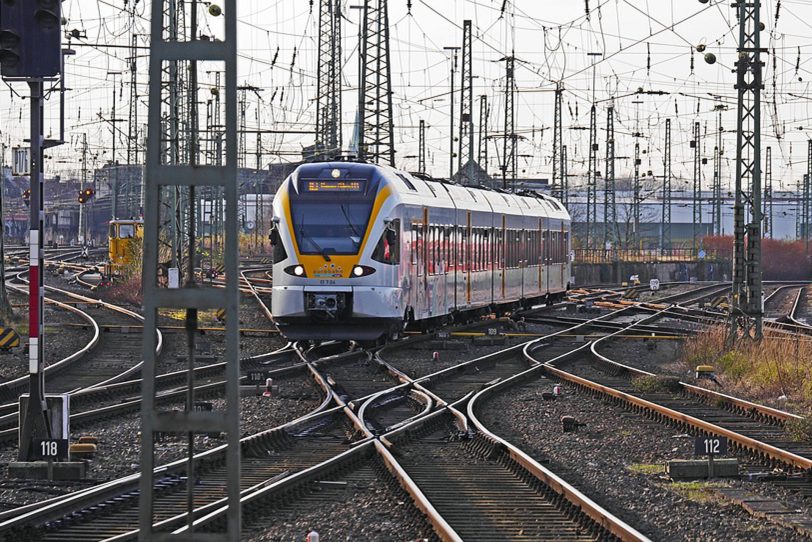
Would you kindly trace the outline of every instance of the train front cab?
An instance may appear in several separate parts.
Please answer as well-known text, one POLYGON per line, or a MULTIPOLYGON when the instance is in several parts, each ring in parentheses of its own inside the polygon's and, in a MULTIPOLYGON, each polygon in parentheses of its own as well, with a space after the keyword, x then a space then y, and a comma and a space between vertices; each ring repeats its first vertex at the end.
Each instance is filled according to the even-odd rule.
POLYGON ((400 258, 400 221, 389 216, 397 202, 391 188, 378 167, 368 164, 346 163, 320 163, 301 166, 283 183, 274 201, 274 224, 271 235, 274 252, 272 311, 275 321, 284 335, 291 339, 347 339, 372 340, 401 330, 403 314, 398 277, 400 258))
POLYGON ((118 219, 109 221, 108 238, 108 261, 106 273, 108 276, 120 273, 121 267, 133 263, 133 260, 140 249, 140 245, 143 237, 143 220, 137 219, 118 219))

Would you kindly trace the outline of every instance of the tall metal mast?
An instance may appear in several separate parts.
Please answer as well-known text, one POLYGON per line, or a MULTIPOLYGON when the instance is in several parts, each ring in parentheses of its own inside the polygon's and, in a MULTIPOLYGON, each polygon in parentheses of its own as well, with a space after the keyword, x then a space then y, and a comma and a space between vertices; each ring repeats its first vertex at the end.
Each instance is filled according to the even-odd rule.
POLYGON ((671 119, 666 119, 665 128, 665 140, 663 162, 664 169, 663 178, 663 183, 662 204, 660 245, 661 251, 671 250, 671 209, 672 205, 671 168, 671 119))
POLYGON ((800 212, 801 218, 799 222, 801 223, 799 237, 805 241, 805 249, 807 254, 809 252, 810 236, 810 227, 812 211, 812 139, 808 141, 807 166, 807 171, 803 176, 802 199, 800 207, 800 212))
POLYGON ((474 183, 473 174, 474 150, 473 94, 472 55, 472 20, 464 20, 463 27, 462 59, 460 105, 460 123, 458 161, 458 171, 467 178, 467 183, 474 183), (462 169, 467 163, 469 171, 463 173, 462 169))
POLYGON ((422 174, 426 174, 426 145, 425 122, 422 118, 419 122, 419 135, 418 166, 418 172, 422 174))
POLYGON ((596 202, 597 196, 596 190, 597 170, 598 159, 597 154, 599 147, 597 140, 596 113, 596 107, 593 102, 590 112, 589 153, 587 189, 586 235, 588 248, 594 248, 596 233, 596 214, 597 206, 596 202))
MULTIPOLYGON (((138 137, 138 115, 137 68, 138 36, 134 31, 131 37, 131 51, 128 59, 130 70, 130 82, 128 128, 127 162, 128 170, 125 204, 127 217, 133 217, 138 210, 132 203, 134 183, 135 178, 132 172, 132 165, 139 164, 138 137)), ((130 14, 131 20, 131 27, 135 29, 136 10, 137 6, 133 3, 130 14)), ((139 198, 143 181, 142 175, 138 190, 139 198)))
POLYGON ((762 69, 760 39, 760 2, 735 2, 739 23, 739 39, 736 88, 738 92, 737 117, 737 148, 734 213, 734 240, 733 301, 731 309, 731 340, 736 338, 740 327, 748 337, 751 332, 758 341, 763 335, 762 323, 763 311, 761 257, 761 199, 762 195, 761 178, 761 107, 762 69), (749 205, 750 222, 746 223, 745 201, 749 205))
POLYGON ((701 165, 700 122, 694 122, 694 136, 691 144, 694 149, 693 180, 693 248, 696 249, 698 245, 698 240, 701 230, 702 218, 701 187, 701 165))
POLYGON ((713 235, 718 236, 722 235, 722 217, 721 213, 722 207, 722 202, 721 173, 723 149, 722 144, 722 135, 723 131, 722 120, 722 112, 723 106, 717 106, 718 111, 717 143, 714 149, 714 169, 712 203, 713 225, 713 235))
POLYGON ((562 111, 563 91, 563 86, 558 82, 555 92, 553 139, 552 170, 552 186, 551 193, 553 197, 563 200, 564 186, 565 181, 562 177, 563 164, 561 162, 562 156, 561 147, 563 143, 562 111))
POLYGON ((488 153, 487 142, 488 136, 487 125, 489 114, 489 108, 487 95, 482 95, 480 98, 480 111, 479 134, 479 141, 477 162, 483 170, 487 173, 488 165, 488 153))
POLYGON ((511 187, 515 187, 517 171, 517 155, 516 151, 517 143, 517 136, 515 132, 515 96, 516 92, 514 67, 516 58, 512 55, 504 58, 506 62, 505 99, 505 117, 504 124, 505 130, 503 146, 503 163, 502 167, 503 177, 503 188, 507 190, 509 181, 511 187))
MULTIPOLYGON (((153 0, 151 20, 148 133, 159 133, 162 125, 162 64, 168 61, 179 60, 193 63, 190 72, 191 85, 196 86, 196 62, 223 62, 225 70, 225 129, 226 161, 221 167, 197 164, 198 147, 194 134, 190 142, 187 163, 166 163, 162 158, 161 137, 148 138, 146 169, 146 197, 143 244, 143 287, 144 309, 142 387, 139 540, 154 540, 159 537, 153 527, 155 522, 154 511, 160 498, 160 486, 154 477, 156 433, 176 433, 187 436, 187 461, 178 471, 178 477, 186 483, 188 520, 181 537, 188 540, 201 538, 193 532, 195 496, 201 489, 196 483, 196 464, 193 458, 195 433, 223 432, 226 436, 226 492, 223 504, 227 506, 225 531, 219 538, 210 532, 203 535, 209 539, 236 541, 240 539, 239 348, 239 316, 237 212, 237 24, 236 0, 224 0, 224 37, 218 40, 197 40, 197 4, 191 3, 191 41, 166 41, 164 37, 163 14, 166 0, 153 0), (199 283, 195 272, 196 228, 196 205, 191 205, 186 212, 188 239, 187 264, 175 283, 165 284, 159 273, 162 199, 167 196, 164 188, 182 191, 190 203, 196 201, 195 190, 204 187, 215 188, 225 203, 225 241, 224 246, 225 288, 217 288, 199 283), (208 412, 195 409, 195 338, 198 333, 198 310, 218 308, 225 309, 225 404, 222 408, 208 412), (189 367, 184 408, 180 411, 156 408, 156 374, 159 313, 161 309, 185 309, 186 355, 189 367)), ((196 130, 197 107, 191 104, 189 128, 193 135, 196 130)), ((193 88, 189 99, 196 102, 193 88)))
POLYGON ((616 196, 615 175, 615 142, 614 119, 614 106, 610 105, 607 110, 606 159, 606 168, 604 192, 604 241, 616 245, 619 239, 619 235, 616 235, 617 231, 616 196))
POLYGON ((765 216, 764 225, 764 236, 769 235, 770 238, 774 237, 773 208, 773 196, 772 173, 772 157, 771 146, 766 147, 765 170, 765 180, 763 210, 763 215, 765 216))
POLYGON ((637 245, 641 236, 640 233, 640 215, 641 193, 640 170, 641 161, 640 154, 640 145, 638 141, 635 141, 634 150, 634 171, 633 186, 632 217, 634 232, 632 238, 632 242, 637 245))
POLYGON ((361 98, 359 102, 362 112, 362 124, 359 136, 359 154, 370 162, 394 166, 395 160, 393 115, 389 34, 388 0, 364 0, 363 32, 361 48, 362 70, 361 98))
POLYGON ((562 202, 565 208, 569 209, 569 196, 568 179, 567 156, 567 145, 562 145, 561 150, 561 172, 562 186, 562 202))
POLYGON ((341 35, 341 0, 320 0, 316 114, 316 152, 330 158, 340 153, 342 143, 341 124, 341 35))

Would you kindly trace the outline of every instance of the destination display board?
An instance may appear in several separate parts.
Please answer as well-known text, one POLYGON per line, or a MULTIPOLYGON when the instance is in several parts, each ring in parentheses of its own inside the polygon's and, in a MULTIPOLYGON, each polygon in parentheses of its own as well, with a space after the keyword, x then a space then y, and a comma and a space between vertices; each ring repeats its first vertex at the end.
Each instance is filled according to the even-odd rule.
POLYGON ((309 192, 363 192, 365 187, 365 181, 361 180, 304 180, 304 191, 309 192))

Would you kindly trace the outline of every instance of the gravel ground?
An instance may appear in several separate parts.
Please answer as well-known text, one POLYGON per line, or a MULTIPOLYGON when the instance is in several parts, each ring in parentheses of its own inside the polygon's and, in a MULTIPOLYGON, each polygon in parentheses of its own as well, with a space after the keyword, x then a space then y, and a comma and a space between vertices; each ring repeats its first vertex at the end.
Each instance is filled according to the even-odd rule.
POLYGON ((655 340, 654 344, 655 350, 649 350, 649 342, 641 339, 618 339, 611 341, 602 341, 596 348, 598 352, 614 361, 636 368, 658 374, 676 376, 683 378, 690 377, 690 369, 683 363, 679 361, 683 342, 679 340, 655 340))
MULTIPOLYGON (((85 347, 92 337, 92 330, 77 327, 63 328, 59 324, 87 324, 86 320, 72 312, 45 304, 44 320, 46 324, 45 333, 45 358, 46 364, 52 364, 85 347)), ((0 350, 0 384, 28 374, 28 354, 24 352, 22 346, 28 341, 27 336, 21 335, 21 346, 8 351, 0 350)), ((28 309, 17 307, 15 311, 18 323, 11 326, 20 331, 20 325, 24 326, 27 331, 28 315, 28 309)), ((11 303, 27 303, 27 297, 9 291, 11 303)))
MULTIPOLYGON (((164 332, 165 344, 164 352, 157 365, 158 374, 186 369, 186 360, 177 361, 178 356, 186 357, 186 339, 182 330, 174 332, 170 330, 164 332)), ((273 325, 261 310, 253 296, 249 294, 241 294, 240 313, 240 328, 273 329, 273 325)), ((286 342, 279 334, 269 336, 240 336, 240 357, 247 357, 267 353, 284 346, 286 342)), ((224 359, 225 345, 223 332, 208 332, 196 337, 198 354, 204 356, 215 356, 219 362, 224 359)), ((57 287, 86 296, 104 299, 104 290, 90 292, 85 288, 70 282, 60 276, 49 280, 57 287)), ((160 326, 183 326, 183 320, 162 315, 159 319, 160 326)), ((200 327, 221 327, 221 323, 213 320, 209 314, 204 313, 201 317, 200 327)), ((143 312, 143 307, 121 303, 123 307, 139 314, 143 312)), ((211 359, 204 359, 197 362, 196 366, 212 363, 211 359)), ((178 315, 183 316, 179 310, 178 315)))
MULTIPOLYGON (((410 346, 396 348, 384 351, 382 358, 411 377, 418 378, 466 361, 478 358, 494 352, 500 351, 509 346, 526 342, 536 337, 509 337, 507 343, 503 345, 485 346, 475 345, 470 337, 462 337, 449 339, 448 347, 444 349, 440 345, 429 342, 423 342, 410 346), (440 353, 440 358, 437 362, 432 358, 434 350, 440 353)), ((560 331, 563 327, 537 324, 527 324, 526 329, 523 333, 542 335, 560 331)), ((520 332, 517 330, 505 330, 512 332, 520 332)))
POLYGON ((347 484, 330 487, 314 487, 312 491, 288 505, 270 508, 264 512, 265 519, 250 522, 242 537, 249 542, 303 541, 311 530, 316 530, 323 541, 388 541, 436 539, 430 527, 416 508, 409 497, 378 462, 373 462, 340 477, 330 479, 347 484))
POLYGON ((798 290, 797 288, 785 288, 777 293, 770 300, 765 303, 765 318, 778 318, 789 315, 789 314, 792 309, 798 290))
MULTIPOLYGON (((27 481, 24 488, 17 488, 16 480, 11 482, 16 489, 1 489, 5 487, 0 481, 0 508, 7 509, 80 489, 94 482, 103 482, 138 472, 140 460, 140 414, 133 413, 124 417, 101 421, 72 432, 74 438, 84 435, 93 435, 99 439, 99 453, 90 463, 89 477, 93 480, 55 486, 27 481)), ((301 377, 276 381, 280 390, 272 398, 252 397, 241 397, 241 435, 245 436, 278 426, 308 413, 321 403, 322 397, 320 392, 310 380, 301 377)), ((168 439, 156 446, 156 465, 164 464, 186 456, 186 439, 168 439)), ((224 444, 221 439, 198 436, 196 440, 196 449, 201 451, 224 444)), ((16 459, 16 449, 10 448, 0 451, 0 466, 4 471, 8 462, 16 459)), ((212 403, 215 410, 224 407, 224 399, 205 399, 212 403)), ((165 405, 165 409, 182 408, 181 404, 165 405)))
MULTIPOLYGON (((544 379, 514 389, 509 393, 490 400, 481 418, 488 428, 512 442, 549 467, 609 510, 654 540, 663 541, 752 540, 788 541, 802 539, 793 531, 752 517, 739 507, 725 503, 713 490, 713 486, 738 486, 742 482, 714 481, 709 487, 704 484, 672 484, 657 468, 669 459, 693 458, 693 438, 682 438, 672 429, 575 391, 570 385, 563 383, 564 394, 557 401, 546 402, 541 399, 541 392, 551 390, 554 382, 544 379), (575 433, 562 433, 559 420, 562 415, 570 415, 587 425, 575 433)), ((757 484, 748 484, 748 488, 755 488, 757 484)))

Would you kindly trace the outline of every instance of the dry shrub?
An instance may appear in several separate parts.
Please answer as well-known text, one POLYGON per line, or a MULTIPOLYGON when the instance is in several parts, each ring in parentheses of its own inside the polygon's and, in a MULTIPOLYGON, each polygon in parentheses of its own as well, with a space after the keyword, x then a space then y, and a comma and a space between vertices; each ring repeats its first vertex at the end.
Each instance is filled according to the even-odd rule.
POLYGON ((142 304, 142 259, 143 251, 142 243, 130 243, 128 254, 129 262, 121 267, 119 276, 114 277, 112 284, 104 289, 104 298, 113 303, 129 304, 139 308, 142 304))
POLYGON ((649 393, 668 392, 677 393, 682 389, 678 378, 672 377, 653 375, 638 376, 632 380, 632 385, 635 390, 641 393, 649 393))
POLYGON ((140 307, 143 301, 142 294, 142 283, 140 275, 123 275, 115 280, 112 285, 104 289, 104 298, 112 303, 129 304, 136 307, 140 307))
POLYGON ((682 360, 691 370, 698 365, 707 364, 714 366, 719 380, 726 392, 741 395, 773 405, 785 406, 777 399, 784 394, 791 403, 801 406, 806 411, 812 404, 812 341, 805 337, 794 338, 769 334, 760 342, 748 339, 739 339, 729 351, 725 344, 728 329, 724 326, 717 326, 686 341, 682 360))
MULTIPOLYGON (((806 252, 805 242, 801 241, 791 241, 766 238, 762 240, 763 279, 768 280, 807 280, 812 273, 812 260, 806 252)), ((733 242, 733 236, 719 236, 717 237, 704 237, 702 241, 703 247, 710 253, 715 253, 720 260, 732 260, 733 242)))

